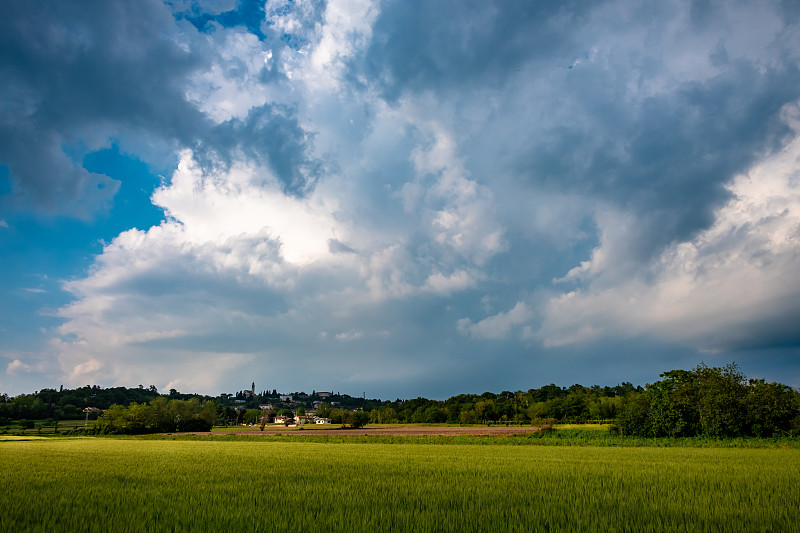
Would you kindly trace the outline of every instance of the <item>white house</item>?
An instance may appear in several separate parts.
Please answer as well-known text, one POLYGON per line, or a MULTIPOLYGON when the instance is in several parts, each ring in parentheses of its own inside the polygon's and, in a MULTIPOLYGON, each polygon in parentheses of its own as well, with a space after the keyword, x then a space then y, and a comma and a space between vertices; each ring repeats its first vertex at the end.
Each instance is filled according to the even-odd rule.
POLYGON ((331 420, 328 418, 322 418, 316 417, 315 420, 315 424, 331 424, 331 420))

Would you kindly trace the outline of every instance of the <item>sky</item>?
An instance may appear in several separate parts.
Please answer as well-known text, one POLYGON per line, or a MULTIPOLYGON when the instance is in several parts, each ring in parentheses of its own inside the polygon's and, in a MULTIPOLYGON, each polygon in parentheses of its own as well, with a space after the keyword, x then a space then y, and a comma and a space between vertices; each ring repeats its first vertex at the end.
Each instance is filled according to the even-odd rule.
POLYGON ((215 395, 250 388, 285 392, 323 390, 387 399, 523 390, 546 385, 652 383, 666 370, 737 363, 746 375, 800 387, 800 5, 790 1, 666 1, 274 0, 101 0, 78 2, 29 1, 4 3, 0 27, 0 392, 12 395, 61 386, 146 386, 215 395))

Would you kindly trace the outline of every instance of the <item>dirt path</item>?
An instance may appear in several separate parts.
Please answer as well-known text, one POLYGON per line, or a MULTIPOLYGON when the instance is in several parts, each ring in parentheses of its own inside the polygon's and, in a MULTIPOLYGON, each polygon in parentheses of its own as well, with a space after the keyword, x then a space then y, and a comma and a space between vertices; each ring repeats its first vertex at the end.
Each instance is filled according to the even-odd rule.
POLYGON ((448 436, 473 435, 504 436, 526 434, 538 431, 539 427, 527 426, 502 426, 478 427, 438 426, 376 425, 358 429, 343 429, 337 426, 329 428, 289 429, 267 428, 263 431, 253 430, 219 430, 212 432, 195 432, 190 434, 201 435, 223 435, 227 434, 244 435, 256 437, 262 435, 290 434, 294 436, 448 436))

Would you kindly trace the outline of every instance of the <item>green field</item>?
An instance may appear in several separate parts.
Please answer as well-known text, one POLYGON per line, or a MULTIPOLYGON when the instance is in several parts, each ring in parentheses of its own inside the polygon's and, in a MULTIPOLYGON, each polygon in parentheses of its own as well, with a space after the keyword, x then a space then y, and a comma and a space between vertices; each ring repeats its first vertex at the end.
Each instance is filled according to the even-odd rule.
POLYGON ((156 440, 83 438, 67 439, 0 440, 0 531, 628 531, 796 531, 800 520, 800 449, 655 448, 639 447, 464 445, 336 443, 248 438, 237 440, 156 440))

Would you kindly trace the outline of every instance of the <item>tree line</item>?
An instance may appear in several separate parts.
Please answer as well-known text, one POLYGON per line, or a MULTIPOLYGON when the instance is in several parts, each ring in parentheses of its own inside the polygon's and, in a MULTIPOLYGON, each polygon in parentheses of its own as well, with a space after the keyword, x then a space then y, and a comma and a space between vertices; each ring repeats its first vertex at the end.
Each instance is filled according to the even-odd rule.
POLYGON ((162 396, 147 403, 132 403, 127 406, 114 404, 102 413, 92 427, 93 432, 101 434, 128 434, 163 433, 189 431, 210 431, 218 417, 219 407, 215 401, 202 402, 196 398, 185 400, 174 399, 170 400, 162 396))
POLYGON ((645 437, 685 437, 702 435, 718 437, 790 435, 800 436, 800 392, 787 385, 745 377, 735 363, 719 368, 702 364, 692 370, 673 370, 659 375, 662 379, 644 387, 636 387, 626 382, 614 387, 585 387, 577 384, 565 389, 552 384, 526 391, 459 395, 443 401, 433 401, 422 398, 384 403, 370 412, 372 423, 387 423, 534 424, 604 422, 611 423, 614 430, 626 435, 645 437))
POLYGON ((620 385, 609 387, 573 385, 567 388, 551 384, 526 391, 474 394, 461 394, 442 401, 430 400, 423 398, 385 402, 371 410, 371 421, 377 423, 440 423, 463 424, 526 424, 547 419, 555 421, 577 423, 611 421, 618 415, 624 395, 643 389, 635 387, 630 383, 625 382, 620 385))
POLYGON ((95 407, 101 409, 106 409, 115 404, 128 405, 134 402, 147 402, 160 396, 155 386, 145 387, 141 385, 135 388, 117 387, 103 388, 96 385, 86 386, 73 389, 64 388, 56 389, 45 388, 40 391, 30 394, 23 394, 13 397, 0 393, 0 426, 12 420, 25 419, 33 419, 37 420, 51 418, 58 420, 75 420, 84 418, 84 409, 88 407, 95 407))
MULTIPOLYGON (((746 378, 734 363, 718 369, 702 364, 692 370, 673 370, 660 375, 660 380, 642 387, 626 382, 610 387, 573 385, 565 388, 552 384, 524 391, 457 395, 442 401, 423 398, 387 401, 338 394, 325 398, 320 416, 330 417, 334 424, 352 423, 352 411, 366 412, 357 423, 531 424, 604 422, 611 423, 622 434, 648 437, 713 436, 768 436, 778 434, 800 435, 800 392, 786 385, 746 378)), ((317 395, 297 394, 301 401, 276 402, 275 393, 249 397, 245 403, 228 394, 217 397, 183 394, 171 389, 169 395, 160 395, 153 387, 137 389, 85 387, 71 391, 46 389, 37 393, 10 398, 0 394, 0 425, 13 419, 38 419, 61 416, 81 417, 83 406, 92 406, 107 410, 102 417, 105 430, 124 432, 137 428, 149 431, 177 431, 179 424, 200 424, 189 420, 211 420, 229 424, 258 423, 263 415, 258 404, 268 400, 276 412, 295 412, 312 408, 317 395), (171 418, 165 414, 170 404, 175 408, 171 418)))

